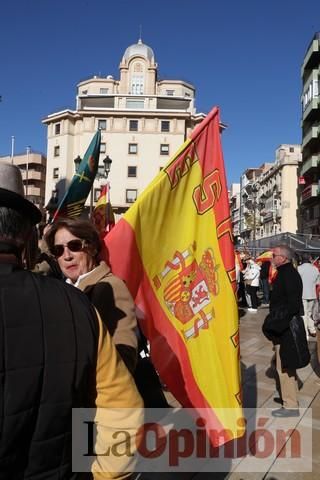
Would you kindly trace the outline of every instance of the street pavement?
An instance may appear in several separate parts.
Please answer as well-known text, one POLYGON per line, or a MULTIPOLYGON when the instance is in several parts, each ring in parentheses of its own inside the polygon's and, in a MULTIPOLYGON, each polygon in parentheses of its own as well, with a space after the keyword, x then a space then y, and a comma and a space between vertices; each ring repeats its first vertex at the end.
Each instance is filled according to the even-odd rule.
MULTIPOLYGON (((262 468, 252 454, 245 455, 236 462, 229 465, 229 471, 225 473, 219 473, 207 472, 205 464, 202 472, 192 474, 188 476, 176 474, 172 478, 182 479, 186 478, 194 480, 283 480, 291 479, 304 480, 320 480, 320 370, 317 358, 316 340, 310 337, 309 346, 312 360, 308 366, 297 371, 298 376, 300 417, 289 420, 292 430, 292 439, 289 434, 274 454, 268 455, 262 468), (300 436, 302 445, 300 459, 282 458, 286 449, 290 452, 290 441, 296 437, 298 431, 300 436)), ((270 415, 272 410, 281 406, 273 400, 279 395, 276 389, 276 374, 272 359, 274 354, 271 342, 264 337, 261 328, 268 309, 260 306, 257 313, 250 313, 245 309, 239 309, 240 321, 240 342, 243 400, 246 416, 252 416, 254 411, 257 418, 263 417, 269 420, 266 427, 270 432, 279 430, 288 432, 288 419, 276 419, 270 415)), ((167 393, 168 399, 173 406, 177 405, 174 399, 167 393)))
MULTIPOLYGON (((320 478, 320 450, 319 446, 320 438, 320 370, 317 358, 316 340, 310 336, 309 345, 312 360, 308 366, 297 371, 299 392, 298 396, 301 416, 293 421, 299 431, 304 431, 306 438, 311 440, 302 456, 302 469, 313 470, 308 472, 299 472, 296 465, 291 459, 287 459, 286 463, 277 455, 270 460, 265 472, 253 473, 254 472, 240 473, 243 468, 240 463, 233 472, 228 475, 227 479, 238 480, 284 480, 288 479, 307 480, 315 480, 320 478)), ((240 309, 240 338, 243 396, 244 407, 264 409, 275 409, 281 406, 274 402, 274 398, 279 396, 276 389, 276 376, 274 366, 271 361, 273 357, 272 343, 266 339, 262 333, 261 328, 268 309, 260 307, 257 314, 247 312, 245 309, 240 309)), ((274 419, 273 422, 279 422, 279 419, 274 419)), ((287 421, 282 421, 282 426, 287 421)))

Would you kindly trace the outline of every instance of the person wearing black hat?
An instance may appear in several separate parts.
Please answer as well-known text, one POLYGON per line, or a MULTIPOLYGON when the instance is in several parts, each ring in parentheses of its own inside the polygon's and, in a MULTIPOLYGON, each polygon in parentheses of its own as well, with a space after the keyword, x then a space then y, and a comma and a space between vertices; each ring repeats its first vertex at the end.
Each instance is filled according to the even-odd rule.
POLYGON ((101 441, 106 451, 111 444, 115 426, 120 429, 123 421, 135 452, 135 433, 142 423, 142 400, 129 373, 117 353, 108 333, 99 316, 84 294, 77 289, 56 279, 42 276, 24 269, 23 262, 26 249, 34 227, 41 220, 41 214, 37 207, 25 198, 20 170, 12 164, 0 163, 0 371, 1 375, 0 390, 0 479, 58 479, 126 478, 131 476, 132 458, 123 457, 116 470, 107 463, 110 459, 106 456, 98 459, 92 456, 92 471, 101 473, 72 473, 72 417, 75 408, 94 408, 104 428, 97 431, 97 442, 101 441), (113 412, 113 416, 101 407, 130 407, 124 420, 123 413, 113 412))

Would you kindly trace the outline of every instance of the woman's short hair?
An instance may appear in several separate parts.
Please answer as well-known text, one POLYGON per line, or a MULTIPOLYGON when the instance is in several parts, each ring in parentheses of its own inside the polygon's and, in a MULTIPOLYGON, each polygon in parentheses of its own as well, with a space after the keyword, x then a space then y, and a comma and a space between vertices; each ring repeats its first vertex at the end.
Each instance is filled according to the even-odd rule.
POLYGON ((58 230, 64 228, 69 231, 72 235, 85 241, 90 248, 91 253, 97 260, 102 247, 100 238, 98 233, 95 227, 89 220, 81 219, 66 218, 62 218, 53 223, 50 227, 48 231, 45 235, 45 240, 47 244, 50 252, 55 243, 55 236, 58 230))

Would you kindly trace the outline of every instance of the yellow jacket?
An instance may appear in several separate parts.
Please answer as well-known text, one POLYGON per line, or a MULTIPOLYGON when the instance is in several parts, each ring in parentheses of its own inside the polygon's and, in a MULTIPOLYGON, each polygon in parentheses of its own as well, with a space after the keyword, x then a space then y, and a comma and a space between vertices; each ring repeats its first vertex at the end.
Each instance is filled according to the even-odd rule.
POLYGON ((143 402, 137 390, 133 379, 124 364, 114 346, 111 338, 99 315, 97 315, 99 323, 99 339, 96 378, 96 389, 97 387, 95 422, 97 426, 97 434, 95 446, 96 457, 92 465, 92 470, 95 480, 110 479, 122 479, 128 477, 133 470, 135 461, 134 456, 137 446, 136 434, 143 422, 143 402), (101 454, 109 451, 110 455, 101 454), (126 449, 128 454, 122 454, 126 449))

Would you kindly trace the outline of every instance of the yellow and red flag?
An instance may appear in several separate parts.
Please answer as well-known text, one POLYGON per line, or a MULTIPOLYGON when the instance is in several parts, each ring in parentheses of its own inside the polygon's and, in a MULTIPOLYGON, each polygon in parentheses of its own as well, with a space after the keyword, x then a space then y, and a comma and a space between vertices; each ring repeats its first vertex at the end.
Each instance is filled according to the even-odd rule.
POLYGON ((256 256, 255 262, 261 262, 270 261, 271 263, 273 256, 273 252, 270 250, 268 250, 262 253, 257 257, 256 256))
POLYGON ((273 283, 277 275, 277 270, 275 266, 273 265, 272 261, 273 257, 273 253, 272 250, 267 250, 259 255, 255 260, 255 262, 260 262, 262 263, 268 261, 270 262, 270 266, 268 276, 268 280, 269 284, 273 283))
POLYGON ((125 280, 135 300, 139 314, 139 323, 151 346, 151 358, 162 379, 174 395, 184 407, 205 408, 207 412, 206 428, 226 432, 224 440, 211 437, 212 444, 219 444, 242 435, 241 420, 242 416, 239 361, 238 309, 235 295, 236 287, 235 262, 228 197, 220 136, 219 109, 215 107, 194 131, 172 159, 151 183, 105 239, 113 272, 125 280))
POLYGON ((92 213, 92 221, 96 227, 99 233, 102 238, 111 231, 115 224, 115 220, 110 199, 110 187, 109 183, 102 186, 101 192, 94 209, 92 213))

